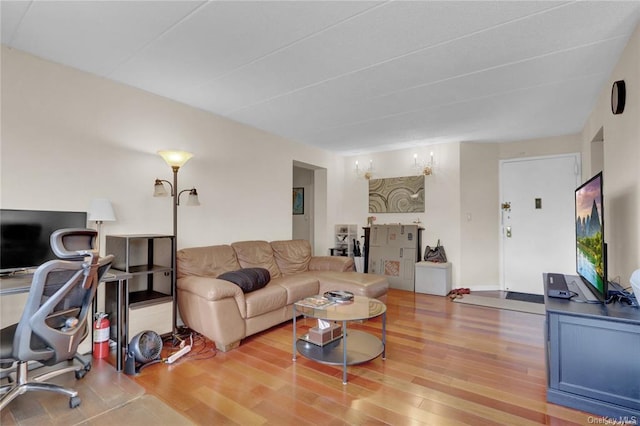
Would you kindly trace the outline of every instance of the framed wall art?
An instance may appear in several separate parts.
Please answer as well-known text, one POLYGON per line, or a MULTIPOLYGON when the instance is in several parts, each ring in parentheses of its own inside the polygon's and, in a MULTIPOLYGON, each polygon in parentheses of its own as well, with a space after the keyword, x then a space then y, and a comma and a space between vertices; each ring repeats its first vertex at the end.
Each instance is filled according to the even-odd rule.
POLYGON ((304 188, 301 187, 297 188, 293 188, 293 192, 292 203, 293 207, 292 211, 293 215, 300 215, 304 214, 304 188))
POLYGON ((379 179, 371 179, 369 182, 369 213, 413 213, 425 211, 424 184, 424 176, 411 176, 405 177, 379 179))

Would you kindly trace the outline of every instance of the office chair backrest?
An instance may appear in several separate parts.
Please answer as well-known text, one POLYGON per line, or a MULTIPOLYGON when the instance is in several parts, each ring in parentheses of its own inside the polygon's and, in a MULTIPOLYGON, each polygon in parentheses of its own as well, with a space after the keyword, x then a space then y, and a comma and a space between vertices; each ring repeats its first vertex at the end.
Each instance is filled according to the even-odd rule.
POLYGON ((95 246, 97 232, 90 229, 63 229, 54 232, 50 239, 52 250, 61 259, 48 261, 36 269, 26 305, 16 331, 13 345, 15 358, 21 360, 35 360, 50 365, 72 358, 76 353, 79 344, 87 334, 87 318, 90 314, 98 283, 109 268, 113 259, 113 255, 100 259, 95 246))

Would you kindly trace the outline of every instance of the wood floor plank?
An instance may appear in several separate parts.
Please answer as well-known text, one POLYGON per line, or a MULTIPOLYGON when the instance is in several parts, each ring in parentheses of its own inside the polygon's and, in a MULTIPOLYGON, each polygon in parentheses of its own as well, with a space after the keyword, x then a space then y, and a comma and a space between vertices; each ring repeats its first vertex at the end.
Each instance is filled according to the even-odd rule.
MULTIPOLYGON (((342 385, 342 367, 317 363, 298 355, 296 362, 292 360, 293 322, 287 322, 245 339, 239 347, 226 353, 204 352, 205 358, 186 359, 171 366, 158 365, 144 370, 136 379, 146 390, 198 424, 349 425, 570 425, 589 424, 590 414, 547 403, 544 337, 544 316, 452 303, 448 298, 391 289, 385 299, 387 306, 387 358, 348 367, 348 385, 342 385)), ((382 331, 382 319, 350 324, 348 328, 361 330, 380 336, 382 331)), ((302 319, 297 322, 298 334, 314 325, 316 320, 302 319)))
POLYGON ((225 417, 241 425, 259 425, 267 423, 267 419, 261 416, 253 410, 233 399, 219 393, 212 389, 205 387, 200 387, 198 391, 193 393, 193 396, 203 404, 212 408, 225 417))

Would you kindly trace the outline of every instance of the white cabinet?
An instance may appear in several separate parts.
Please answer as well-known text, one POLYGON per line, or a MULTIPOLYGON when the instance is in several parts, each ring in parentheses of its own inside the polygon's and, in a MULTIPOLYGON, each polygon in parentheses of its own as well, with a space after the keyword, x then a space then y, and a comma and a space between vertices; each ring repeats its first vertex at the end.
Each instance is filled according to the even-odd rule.
MULTIPOLYGON (((606 304, 577 303, 569 299, 562 299, 545 296, 546 321, 545 326, 545 353, 547 364, 547 401, 591 413, 619 424, 637 424, 640 414, 640 310, 623 302, 614 302, 606 304)), ((567 283, 580 280, 579 276, 565 275, 567 283)), ((547 274, 544 274, 545 295, 547 290, 547 274)))
POLYGON ((450 262, 438 263, 422 261, 415 264, 415 293, 422 293, 445 296, 452 290, 451 276, 452 272, 452 265, 450 262))
POLYGON ((405 225, 395 224, 393 225, 372 225, 370 231, 368 272, 386 276, 389 282, 390 287, 405 290, 414 291, 415 285, 415 264, 421 259, 421 228, 417 225, 405 225))
POLYGON ((353 224, 339 224, 335 226, 335 236, 334 247, 331 251, 333 255, 340 255, 354 257, 354 250, 357 239, 357 225, 353 224))

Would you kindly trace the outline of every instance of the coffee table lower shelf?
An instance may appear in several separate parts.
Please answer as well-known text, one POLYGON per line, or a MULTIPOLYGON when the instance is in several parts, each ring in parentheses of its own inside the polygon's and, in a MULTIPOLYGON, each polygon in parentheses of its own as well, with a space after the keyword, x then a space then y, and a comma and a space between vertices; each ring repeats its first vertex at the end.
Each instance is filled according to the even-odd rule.
POLYGON ((381 340, 377 337, 369 333, 357 330, 348 330, 347 335, 347 354, 346 365, 344 362, 344 338, 339 339, 321 346, 299 339, 296 344, 297 351, 303 356, 317 362, 332 365, 341 365, 343 366, 360 364, 374 359, 382 354, 384 350, 384 346, 381 340))

